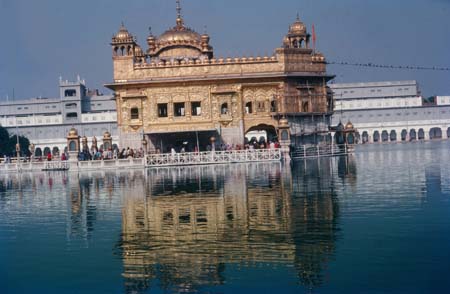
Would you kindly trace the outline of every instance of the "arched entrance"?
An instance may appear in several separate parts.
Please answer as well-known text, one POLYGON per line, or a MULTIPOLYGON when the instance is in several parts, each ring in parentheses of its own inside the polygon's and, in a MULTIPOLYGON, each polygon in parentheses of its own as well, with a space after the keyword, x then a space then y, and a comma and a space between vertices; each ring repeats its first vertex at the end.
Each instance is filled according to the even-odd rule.
POLYGON ((37 157, 41 157, 42 155, 42 149, 38 147, 38 148, 35 149, 35 156, 37 157))
POLYGON ((43 152, 44 156, 46 156, 51 153, 51 149, 49 147, 45 147, 43 152))
POLYGON ((403 129, 401 133, 401 139, 402 141, 406 141, 407 135, 408 133, 406 129, 403 129))
POLYGON ((417 140, 417 134, 415 129, 411 129, 410 132, 410 141, 415 140, 417 140))
POLYGON ((393 142, 397 141, 397 134, 395 130, 391 130, 390 135, 390 141, 393 142))
POLYGON ((373 135, 373 141, 375 142, 379 142, 380 140, 380 135, 379 131, 375 131, 373 135))
POLYGON ((450 138, 450 126, 447 130, 447 138, 450 138))
POLYGON ((258 145, 259 147, 263 146, 263 147, 267 146, 268 143, 278 141, 278 137, 277 135, 276 128, 273 126, 265 124, 261 124, 256 126, 250 127, 247 131, 245 135, 245 144, 253 144, 254 146, 258 145))
POLYGON ((431 140, 434 139, 442 139, 442 132, 441 128, 435 127, 436 128, 431 128, 429 134, 429 136, 431 140))
POLYGON ((423 128, 419 129, 418 134, 418 138, 419 140, 423 140, 425 137, 425 133, 423 129, 421 129, 423 128))
POLYGON ((389 136, 388 131, 384 130, 383 132, 382 130, 382 140, 383 142, 387 142, 389 140, 389 136))
POLYGON ((59 154, 59 148, 55 146, 54 148, 53 146, 52 152, 53 156, 58 156, 59 154))
POLYGON ((364 131, 362 134, 362 143, 364 144, 368 142, 369 140, 369 136, 367 131, 364 131))

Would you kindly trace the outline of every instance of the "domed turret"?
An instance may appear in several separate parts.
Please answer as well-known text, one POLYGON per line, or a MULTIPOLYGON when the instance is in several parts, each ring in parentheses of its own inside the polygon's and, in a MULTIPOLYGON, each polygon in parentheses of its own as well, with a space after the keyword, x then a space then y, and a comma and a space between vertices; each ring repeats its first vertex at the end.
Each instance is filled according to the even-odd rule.
POLYGON ((310 35, 307 32, 306 26, 305 25, 300 19, 298 15, 297 14, 297 18, 294 23, 290 25, 288 34, 284 37, 283 44, 285 48, 292 48, 296 49, 301 48, 309 48, 310 35))
POLYGON ((69 132, 68 136, 71 137, 77 137, 78 135, 78 133, 76 129, 75 128, 71 128, 69 131, 69 132))
POLYGON ((114 57, 119 56, 133 56, 134 54, 134 50, 136 45, 136 38, 128 32, 123 23, 122 24, 117 34, 112 37, 112 41, 111 44, 113 48, 113 55, 114 57))
POLYGON ((122 23, 120 28, 118 32, 112 39, 112 43, 132 43, 136 40, 135 39, 129 32, 125 27, 123 23, 122 23))
POLYGON ((348 121, 346 125, 345 126, 346 131, 347 130, 352 129, 354 128, 353 123, 352 125, 351 121, 348 121))

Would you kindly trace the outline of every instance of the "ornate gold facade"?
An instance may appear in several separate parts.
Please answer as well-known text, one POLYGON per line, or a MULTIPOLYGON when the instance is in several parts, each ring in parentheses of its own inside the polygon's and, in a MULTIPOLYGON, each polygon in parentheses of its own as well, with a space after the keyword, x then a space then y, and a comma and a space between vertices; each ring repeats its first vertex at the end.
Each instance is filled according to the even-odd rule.
POLYGON ((273 56, 215 58, 210 42, 210 37, 206 34, 201 35, 185 26, 179 7, 175 26, 156 38, 152 33, 147 39, 148 49, 144 52, 135 39, 123 25, 112 40, 114 72, 114 83, 108 85, 116 94, 121 146, 139 146, 143 135, 147 135, 151 143, 149 148, 157 148, 167 138, 191 139, 193 132, 200 133, 201 140, 211 136, 219 137, 223 143, 243 144, 245 133, 254 130, 264 130, 276 134, 280 118, 284 116, 327 115, 331 113, 332 103, 327 91, 326 82, 332 77, 326 74, 326 62, 323 55, 310 48, 310 37, 304 25, 298 18, 291 26, 283 41, 283 46, 276 49, 273 56))

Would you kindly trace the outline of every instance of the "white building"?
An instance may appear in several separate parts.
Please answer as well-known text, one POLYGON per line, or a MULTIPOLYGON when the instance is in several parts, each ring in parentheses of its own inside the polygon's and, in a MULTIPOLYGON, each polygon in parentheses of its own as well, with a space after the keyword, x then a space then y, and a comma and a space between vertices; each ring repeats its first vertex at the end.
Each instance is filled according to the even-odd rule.
POLYGON ((390 82, 353 83, 343 84, 331 84, 330 87, 333 91, 335 102, 335 112, 332 120, 334 125, 351 121, 357 130, 357 135, 361 143, 405 141, 424 139, 425 140, 431 139, 450 138, 450 96, 444 96, 434 97, 433 101, 425 102, 421 95, 416 81, 394 81, 390 82))
POLYGON ((10 134, 18 134, 27 137, 36 147, 36 155, 45 155, 49 152, 57 153, 64 149, 67 144, 66 138, 69 131, 72 127, 77 128, 79 136, 87 136, 89 145, 95 135, 101 145, 101 139, 106 131, 112 133, 113 143, 118 142, 117 129, 117 115, 114 95, 102 95, 97 91, 89 91, 86 87, 84 81, 79 79, 75 82, 72 82, 60 80, 59 86, 60 90, 60 97, 56 98, 34 98, 26 100, 20 100, 4 102, 0 102, 0 125, 6 128, 10 134))

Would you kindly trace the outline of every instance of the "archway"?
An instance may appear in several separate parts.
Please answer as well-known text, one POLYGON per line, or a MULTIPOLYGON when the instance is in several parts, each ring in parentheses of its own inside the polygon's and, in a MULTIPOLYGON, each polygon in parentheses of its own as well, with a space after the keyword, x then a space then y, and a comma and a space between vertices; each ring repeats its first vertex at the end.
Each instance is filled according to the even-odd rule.
POLYGON ((407 134, 407 130, 405 129, 403 129, 401 133, 401 139, 402 141, 406 141, 407 134))
POLYGON ((58 156, 59 154, 59 148, 55 146, 54 148, 53 146, 52 152, 53 156, 58 156))
POLYGON ((447 138, 450 138, 450 126, 447 130, 447 138))
POLYGON ((379 131, 375 131, 373 135, 373 141, 375 142, 379 142, 380 140, 380 135, 379 131))
POLYGON ((355 144, 355 135, 354 137, 353 133, 350 133, 348 134, 346 140, 347 138, 347 143, 350 144, 355 144))
POLYGON ((410 141, 418 139, 417 138, 417 134, 415 129, 411 129, 410 132, 410 141))
POLYGON ((35 149, 35 156, 37 157, 41 157, 42 155, 42 149, 38 147, 38 148, 35 149))
POLYGON ((368 142, 369 140, 369 136, 367 131, 364 131, 362 134, 362 143, 364 144, 368 142))
POLYGON ((250 144, 259 145, 259 147, 262 145, 266 146, 269 142, 273 142, 278 141, 278 137, 277 134, 276 129, 274 126, 263 124, 259 124, 261 125, 254 126, 249 128, 245 134, 245 142, 246 144, 250 144))
POLYGON ((45 147, 43 152, 44 156, 46 156, 51 153, 51 149, 49 147, 45 147))
POLYGON ((390 141, 393 142, 397 141, 397 135, 395 130, 391 130, 390 134, 389 138, 390 136, 390 141))
POLYGON ((389 140, 389 136, 388 131, 384 130, 383 132, 382 130, 382 136, 381 134, 382 140, 383 142, 387 142, 389 140))
POLYGON ((423 128, 419 129, 418 134, 418 139, 421 140, 425 139, 425 133, 423 129, 421 129, 423 128))
POLYGON ((429 136, 431 140, 434 139, 442 139, 442 132, 441 128, 437 127, 433 128, 431 128, 429 132, 429 136))

